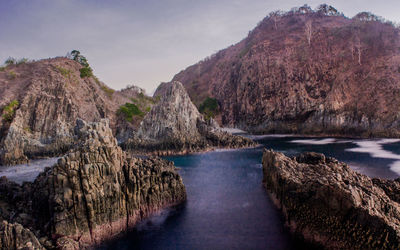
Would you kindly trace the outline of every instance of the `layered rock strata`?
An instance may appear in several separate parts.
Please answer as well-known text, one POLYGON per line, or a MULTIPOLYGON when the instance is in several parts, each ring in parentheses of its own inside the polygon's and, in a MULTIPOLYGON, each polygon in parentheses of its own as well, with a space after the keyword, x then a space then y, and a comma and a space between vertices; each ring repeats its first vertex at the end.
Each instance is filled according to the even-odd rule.
POLYGON ((215 122, 205 120, 191 100, 183 86, 180 82, 171 82, 161 84, 154 95, 159 101, 144 118, 140 125, 137 136, 131 138, 121 145, 126 149, 136 151, 145 151, 158 154, 183 153, 210 149, 216 147, 225 147, 236 148, 249 146, 253 146, 256 144, 249 139, 239 136, 232 135, 221 131, 215 126, 215 122))
POLYGON ((4 177, 0 182, 1 203, 3 206, 1 215, 5 221, 17 221, 27 228, 33 231, 41 240, 41 244, 53 247, 69 249, 90 247, 112 238, 132 227, 140 220, 163 208, 179 204, 186 199, 186 192, 181 178, 176 172, 172 163, 161 159, 145 159, 131 158, 118 146, 106 119, 98 123, 86 123, 79 119, 75 131, 78 142, 76 147, 59 160, 57 164, 41 173, 33 183, 25 183, 21 186, 7 181, 4 177))
POLYGON ((400 249, 400 207, 398 195, 400 180, 393 180, 372 179, 364 175, 351 170, 347 165, 336 160, 317 153, 305 153, 296 157, 290 158, 281 153, 265 150, 263 156, 263 169, 264 177, 263 182, 275 203, 283 212, 287 225, 295 234, 300 235, 306 240, 328 249, 400 249))

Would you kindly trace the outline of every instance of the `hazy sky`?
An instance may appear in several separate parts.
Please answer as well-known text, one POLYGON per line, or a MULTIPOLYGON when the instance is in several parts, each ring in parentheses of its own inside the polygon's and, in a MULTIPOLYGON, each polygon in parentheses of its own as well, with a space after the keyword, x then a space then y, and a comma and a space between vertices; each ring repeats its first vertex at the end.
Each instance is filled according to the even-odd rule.
MULTIPOLYGON (((163 81, 169 81, 178 72, 219 50, 238 42, 245 37, 250 30, 270 12, 277 9, 285 10, 308 3, 313 9, 323 1, 288 0, 275 1, 269 0, 149 0, 134 1, 113 0, 0 0, 0 62, 5 60, 10 56, 18 58, 24 57, 35 59, 63 56, 69 51, 77 49, 87 57, 96 75, 107 84, 117 90, 129 84, 134 84, 144 88, 150 93, 163 81)), ((338 1, 326 1, 350 18, 360 11, 370 11, 391 21, 400 22, 400 0, 336 0, 338 1)))

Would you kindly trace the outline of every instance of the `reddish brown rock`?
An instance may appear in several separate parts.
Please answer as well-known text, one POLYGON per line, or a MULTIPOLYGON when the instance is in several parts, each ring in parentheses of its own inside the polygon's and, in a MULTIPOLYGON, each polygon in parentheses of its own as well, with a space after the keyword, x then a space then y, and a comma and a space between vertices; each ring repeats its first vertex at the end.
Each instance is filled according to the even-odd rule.
POLYGON ((305 8, 282 14, 267 16, 241 41, 178 73, 173 79, 182 82, 195 104, 199 105, 208 95, 215 98, 219 101, 223 125, 258 133, 283 133, 326 134, 360 136, 400 136, 400 50, 400 41, 399 30, 391 24, 380 20, 374 16, 360 15, 352 19, 347 18, 336 12, 321 10, 315 12, 305 8), (311 39, 309 44, 305 30, 308 23, 312 24, 311 39), (360 63, 357 57, 360 50, 360 63))
POLYGON ((206 121, 202 114, 200 114, 197 108, 192 102, 186 91, 180 82, 171 82, 167 83, 162 83, 157 89, 154 96, 158 101, 144 118, 139 127, 137 135, 130 138, 122 144, 122 148, 140 153, 146 153, 162 155, 171 154, 182 154, 197 151, 211 150, 217 147, 234 148, 247 147, 256 145, 252 140, 239 136, 232 135, 228 133, 220 131, 218 127, 211 121, 206 121))

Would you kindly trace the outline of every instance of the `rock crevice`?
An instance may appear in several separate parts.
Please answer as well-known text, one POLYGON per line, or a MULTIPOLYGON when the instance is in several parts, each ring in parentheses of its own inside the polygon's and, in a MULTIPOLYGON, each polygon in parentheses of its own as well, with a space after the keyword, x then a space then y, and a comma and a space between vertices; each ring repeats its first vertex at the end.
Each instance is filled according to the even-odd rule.
POLYGON ((0 183, 0 199, 14 214, 1 213, 3 220, 22 222, 23 226, 38 232, 37 236, 45 239, 55 246, 59 247, 66 246, 81 248, 97 245, 104 241, 112 238, 132 227, 140 220, 163 208, 181 203, 186 199, 186 192, 181 178, 176 171, 172 163, 158 158, 142 159, 129 157, 118 145, 109 126, 108 120, 102 120, 97 123, 87 123, 78 119, 75 130, 77 142, 76 146, 52 167, 47 169, 37 177, 33 183, 25 183, 21 186, 3 179, 0 183), (28 218, 26 222, 22 221, 21 216, 28 218), (21 209, 16 208, 22 205, 21 209))

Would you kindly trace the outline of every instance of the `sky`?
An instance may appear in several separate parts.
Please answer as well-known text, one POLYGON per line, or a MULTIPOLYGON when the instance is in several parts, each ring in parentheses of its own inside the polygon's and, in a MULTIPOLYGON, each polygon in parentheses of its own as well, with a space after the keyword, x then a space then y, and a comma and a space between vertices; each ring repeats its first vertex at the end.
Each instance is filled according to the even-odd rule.
POLYGON ((0 0, 0 64, 10 57, 19 58, 40 59, 66 55, 70 51, 76 49, 86 56, 97 77, 113 89, 120 89, 131 83, 143 88, 151 94, 161 82, 170 81, 176 73, 218 51, 240 41, 270 12, 276 10, 287 10, 307 4, 313 8, 322 3, 330 4, 349 17, 363 11, 369 11, 390 21, 400 22, 400 0, 357 0, 315 1, 282 0, 278 1, 266 0, 133 0, 17 0, 0 0))

